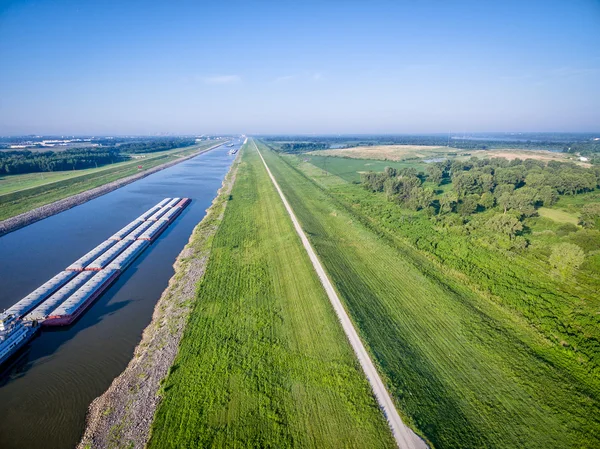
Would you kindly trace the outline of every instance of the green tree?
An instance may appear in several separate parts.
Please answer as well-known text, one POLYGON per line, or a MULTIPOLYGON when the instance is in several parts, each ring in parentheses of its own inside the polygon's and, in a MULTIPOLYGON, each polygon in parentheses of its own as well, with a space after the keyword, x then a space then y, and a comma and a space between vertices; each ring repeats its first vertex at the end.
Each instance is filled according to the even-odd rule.
POLYGON ((585 253, 579 246, 571 243, 561 243, 553 247, 549 260, 550 265, 565 279, 573 274, 585 260, 585 253))
POLYGON ((480 195, 473 194, 464 197, 460 202, 458 206, 458 211, 461 215, 465 216, 473 214, 477 209, 480 199, 480 195))
POLYGON ((439 205, 440 205, 438 213, 441 215, 447 213, 453 212, 458 200, 457 195, 453 192, 448 192, 440 196, 439 201, 439 205))
POLYGON ((554 204, 558 201, 559 196, 557 191, 552 186, 546 185, 538 188, 537 196, 538 200, 542 203, 543 206, 550 206, 554 204))
POLYGON ((486 228, 491 231, 497 233, 507 236, 512 240, 519 233, 523 230, 523 226, 519 219, 512 215, 501 214, 503 215, 495 215, 488 220, 486 224, 486 228))
POLYGON ((587 228, 600 227, 600 203, 591 203, 582 207, 579 224, 587 228))
POLYGON ((443 173, 442 171, 438 166, 434 165, 428 165, 426 170, 428 175, 428 180, 432 182, 437 185, 440 185, 441 182, 443 177, 443 173))
POLYGON ((493 207, 495 203, 495 199, 492 193, 488 192, 486 192, 482 194, 480 199, 479 200, 479 205, 480 205, 486 209, 489 209, 493 207))
POLYGON ((540 188, 548 183, 546 181, 546 176, 542 173, 538 173, 534 172, 528 174, 525 179, 525 182, 527 186, 535 188, 540 188))

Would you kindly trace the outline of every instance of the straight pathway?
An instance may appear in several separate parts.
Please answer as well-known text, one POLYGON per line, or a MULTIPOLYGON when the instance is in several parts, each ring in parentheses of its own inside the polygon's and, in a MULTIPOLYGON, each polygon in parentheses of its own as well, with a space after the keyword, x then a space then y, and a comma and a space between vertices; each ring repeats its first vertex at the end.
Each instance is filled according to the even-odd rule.
POLYGON ((283 203, 304 246, 334 309, 342 325, 344 331, 353 349, 370 384, 378 402, 386 417, 399 448, 406 449, 416 449, 427 448, 426 444, 403 423, 395 407, 393 402, 363 344, 328 277, 308 239, 301 227, 292 209, 275 179, 253 138, 252 143, 262 160, 267 172, 280 196, 283 203))

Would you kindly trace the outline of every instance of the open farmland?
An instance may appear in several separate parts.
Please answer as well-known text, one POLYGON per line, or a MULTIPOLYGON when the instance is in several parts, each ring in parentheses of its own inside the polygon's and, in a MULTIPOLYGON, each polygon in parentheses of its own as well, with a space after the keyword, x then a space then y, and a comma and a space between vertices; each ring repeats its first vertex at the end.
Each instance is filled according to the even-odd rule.
POLYGON ((97 168, 65 172, 33 173, 0 177, 0 221, 41 206, 144 171, 179 159, 213 146, 216 142, 204 142, 190 147, 148 154, 144 157, 97 168), (137 168, 141 165, 142 169, 137 168))
MULTIPOLYGON (((362 159, 374 159, 396 161, 400 161, 409 158, 423 158, 434 157, 446 154, 449 150, 447 147, 422 145, 374 145, 372 146, 362 146, 346 148, 323 150, 312 153, 314 154, 362 159)), ((456 152, 456 149, 449 149, 456 152)))
MULTIPOLYGON (((599 389, 593 336, 585 338, 593 329, 593 309, 599 304, 589 296, 590 305, 582 306, 581 300, 560 292, 539 266, 530 267, 540 280, 525 281, 517 291, 506 276, 520 275, 521 264, 506 271, 506 256, 493 258, 483 250, 473 255, 487 261, 492 274, 487 282, 455 269, 450 259, 448 266, 442 266, 430 255, 408 243, 401 234, 390 231, 394 224, 402 222, 402 214, 393 215, 396 205, 334 175, 325 176, 321 170, 295 156, 281 156, 266 150, 262 153, 308 235, 388 384, 400 412, 436 447, 533 447, 597 447, 600 443, 600 420, 599 389), (493 264, 501 262, 505 275, 496 279, 493 264), (565 335, 564 328, 575 334, 565 335), (528 301, 538 297, 538 304, 528 301)), ((422 234, 433 233, 423 222, 405 215, 406 227, 424 225, 422 234)), ((454 247, 455 258, 464 257, 468 248, 454 247)))
POLYGON ((541 150, 503 149, 475 150, 464 150, 440 146, 414 145, 374 145, 314 151, 309 153, 313 155, 339 157, 343 158, 381 160, 388 161, 421 162, 431 159, 439 159, 450 158, 467 159, 471 157, 486 158, 502 157, 509 160, 520 159, 533 159, 546 162, 553 161, 566 162, 570 161, 582 166, 590 167, 588 163, 580 162, 577 157, 571 154, 541 150))
POLYGON ((214 238, 210 259, 175 362, 163 385, 161 402, 153 424, 149 448, 182 447, 317 447, 321 448, 358 447, 394 447, 392 436, 306 253, 256 151, 246 145, 223 221, 214 238))

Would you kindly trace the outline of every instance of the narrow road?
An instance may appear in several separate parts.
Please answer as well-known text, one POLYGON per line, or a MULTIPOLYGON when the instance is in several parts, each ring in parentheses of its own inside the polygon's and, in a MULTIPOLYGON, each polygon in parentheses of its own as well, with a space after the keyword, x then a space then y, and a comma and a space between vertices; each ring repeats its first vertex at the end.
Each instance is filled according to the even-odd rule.
POLYGON ((418 438, 402 421, 389 394, 355 329, 327 275, 309 241, 301 227, 292 209, 275 179, 254 140, 251 140, 261 159, 293 223, 294 227, 302 242, 316 271, 352 347, 370 384, 380 406, 383 410, 399 448, 406 449, 419 449, 427 447, 423 441, 418 438))

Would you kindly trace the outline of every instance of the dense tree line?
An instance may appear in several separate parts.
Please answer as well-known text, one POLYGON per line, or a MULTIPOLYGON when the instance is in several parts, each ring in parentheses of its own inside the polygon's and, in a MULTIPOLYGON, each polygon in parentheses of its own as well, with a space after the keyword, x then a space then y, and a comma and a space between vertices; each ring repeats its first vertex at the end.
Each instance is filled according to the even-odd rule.
POLYGON ((91 168, 122 161, 127 159, 127 154, 150 153, 168 150, 192 145, 195 143, 195 139, 173 138, 161 138, 142 141, 121 143, 108 140, 113 145, 104 147, 90 147, 73 149, 62 151, 4 151, 0 151, 0 174, 17 174, 71 170, 91 168))
POLYGON ((42 152, 20 151, 14 151, 0 152, 0 174, 20 174, 38 172, 46 172, 83 169, 95 167, 121 161, 125 159, 117 149, 77 149, 58 152, 48 151, 42 152))
POLYGON ((300 153, 321 150, 329 148, 329 144, 325 143, 303 142, 294 142, 292 143, 285 143, 280 146, 280 150, 286 153, 300 153))
POLYGON ((163 138, 145 141, 121 143, 115 148, 124 153, 147 153, 163 151, 193 145, 195 144, 195 139, 179 138, 163 138))
POLYGON ((382 173, 362 173, 361 178, 362 183, 368 190, 385 192, 389 198, 415 210, 430 208, 433 213, 442 214, 449 212, 458 212, 464 215, 469 215, 480 209, 489 209, 498 205, 504 214, 510 211, 522 216, 531 216, 539 206, 549 206, 555 203, 560 195, 573 195, 593 190, 600 186, 600 167, 586 168, 574 164, 551 161, 547 164, 541 161, 529 159, 524 161, 518 159, 511 161, 502 158, 482 159, 472 158, 468 161, 448 160, 428 165, 426 175, 411 168, 398 170, 389 167, 382 173), (434 188, 422 186, 426 180, 437 186, 446 183, 452 183, 452 190, 436 198, 434 188))
MULTIPOLYGON (((524 220, 537 214, 536 209, 542 206, 551 206, 563 195, 574 195, 595 190, 600 187, 600 167, 586 168, 571 163, 551 162, 547 163, 531 159, 510 161, 501 158, 485 159, 472 158, 468 161, 448 160, 428 165, 426 174, 411 168, 398 170, 388 167, 381 173, 370 172, 361 174, 361 184, 371 192, 384 192, 389 200, 416 211, 422 210, 439 222, 463 227, 467 233, 472 226, 471 215, 490 210, 483 218, 473 222, 496 238, 505 237, 509 247, 514 249, 525 248, 529 242, 521 235, 524 230, 524 220), (438 195, 438 189, 449 184, 452 188, 438 195)), ((583 262, 584 256, 580 246, 576 244, 567 244, 553 249, 549 264, 564 277, 583 262)), ((582 208, 579 223, 582 227, 600 229, 600 203, 589 203, 582 208)), ((580 242, 585 248, 587 242, 580 242)))
POLYGON ((475 140, 456 138, 451 138, 447 135, 439 135, 390 135, 378 136, 374 135, 318 136, 265 136, 261 139, 279 144, 279 149, 284 152, 306 152, 321 149, 327 149, 334 145, 338 147, 368 146, 381 145, 419 145, 442 146, 471 150, 495 148, 500 149, 505 148, 531 150, 535 149, 586 155, 591 156, 600 155, 600 141, 593 140, 594 135, 551 134, 534 134, 523 136, 531 140, 524 140, 504 141, 500 135, 497 139, 493 137, 483 140, 475 140), (310 148, 311 143, 320 147, 310 148), (293 147, 295 151, 290 151, 293 147))

